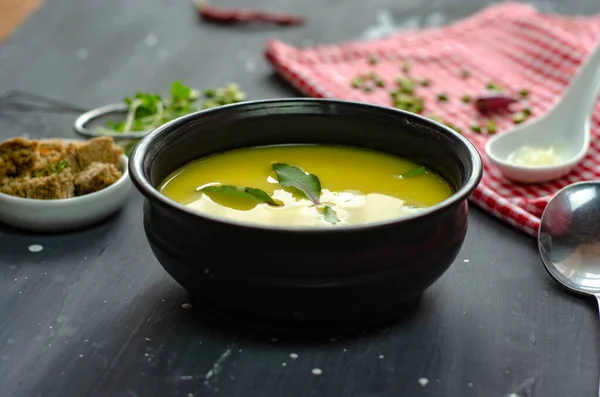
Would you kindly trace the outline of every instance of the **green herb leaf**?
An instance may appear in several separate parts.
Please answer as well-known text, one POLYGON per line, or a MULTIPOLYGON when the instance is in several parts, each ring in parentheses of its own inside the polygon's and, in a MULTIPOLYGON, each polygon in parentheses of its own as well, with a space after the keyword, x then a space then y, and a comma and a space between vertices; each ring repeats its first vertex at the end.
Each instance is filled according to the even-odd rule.
POLYGON ((332 224, 336 224, 340 221, 336 213, 331 206, 328 205, 324 207, 324 216, 326 221, 332 224))
POLYGON ((296 189, 303 193, 305 197, 309 199, 315 205, 319 204, 319 201, 321 193, 321 184, 317 176, 312 174, 308 174, 298 167, 282 163, 276 163, 272 165, 272 169, 276 174, 280 185, 284 187, 291 187, 296 189))
POLYGON ((425 172, 426 171, 426 167, 422 166, 420 167, 419 167, 406 173, 400 175, 401 178, 403 179, 412 178, 417 176, 425 172))
POLYGON ((245 193, 246 193, 252 196, 259 201, 267 204, 273 206, 280 206, 283 205, 277 202, 272 198, 264 191, 260 189, 247 187, 244 189, 245 193))
POLYGON ((212 193, 223 194, 233 197, 237 197, 239 198, 253 200, 259 203, 265 203, 272 206, 279 206, 283 205, 275 201, 265 192, 260 189, 252 188, 248 187, 242 188, 232 185, 221 185, 219 186, 208 186, 201 189, 202 192, 208 194, 212 193))
POLYGON ((42 176, 47 176, 53 174, 58 174, 60 173, 69 166, 69 164, 66 160, 62 160, 56 164, 52 164, 50 163, 46 165, 46 167, 40 170, 34 171, 33 175, 34 179, 42 176))
POLYGON ((171 94, 174 101, 183 100, 189 99, 190 97, 191 92, 191 88, 184 85, 182 82, 177 80, 172 83, 171 90, 171 94))
POLYGON ((138 92, 132 98, 128 97, 124 98, 124 102, 128 109, 128 113, 125 120, 117 123, 111 120, 107 121, 107 128, 113 131, 119 132, 148 131, 176 118, 199 110, 239 102, 246 98, 245 93, 241 91, 236 84, 228 84, 227 86, 215 89, 207 89, 204 93, 204 103, 198 103, 200 98, 200 92, 185 85, 180 81, 174 81, 171 86, 170 98, 163 98, 157 94, 138 92))
POLYGON ((125 121, 121 121, 117 123, 116 123, 112 120, 109 119, 107 122, 107 126, 108 128, 117 132, 123 132, 125 125, 125 121))

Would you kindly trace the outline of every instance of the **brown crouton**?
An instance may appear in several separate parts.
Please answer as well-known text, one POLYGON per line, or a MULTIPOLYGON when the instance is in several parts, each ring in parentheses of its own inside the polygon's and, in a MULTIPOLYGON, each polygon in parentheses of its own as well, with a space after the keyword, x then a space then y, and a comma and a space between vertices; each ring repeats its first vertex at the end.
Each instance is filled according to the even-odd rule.
POLYGON ((96 162, 112 164, 118 167, 120 157, 123 153, 123 149, 115 144, 113 139, 110 137, 98 137, 82 144, 83 145, 74 146, 79 167, 83 170, 93 163, 96 162))
POLYGON ((43 176, 35 178, 27 177, 14 178, 6 184, 0 188, 0 192, 19 197, 37 199, 61 199, 73 197, 74 193, 73 177, 69 169, 65 169, 59 173, 55 173, 47 176, 43 176))
POLYGON ((0 143, 0 157, 4 162, 4 166, 6 170, 6 174, 10 176, 18 174, 31 168, 39 157, 39 153, 37 151, 39 144, 38 142, 29 140, 24 138, 14 138, 0 143))
POLYGON ((75 194, 78 196, 98 191, 116 182, 123 174, 112 164, 97 162, 93 162, 83 170, 75 175, 74 182, 75 194))
POLYGON ((39 148, 38 148, 41 158, 46 159, 48 163, 55 164, 59 162, 64 155, 66 150, 64 143, 62 139, 43 139, 38 141, 39 143, 39 148))
POLYGON ((7 177, 7 173, 8 171, 7 166, 3 158, 0 157, 0 186, 7 182, 5 182, 5 180, 7 177))
POLYGON ((77 150, 85 144, 86 142, 76 141, 74 142, 70 142, 66 147, 61 161, 66 161, 74 173, 81 171, 77 158, 77 150))

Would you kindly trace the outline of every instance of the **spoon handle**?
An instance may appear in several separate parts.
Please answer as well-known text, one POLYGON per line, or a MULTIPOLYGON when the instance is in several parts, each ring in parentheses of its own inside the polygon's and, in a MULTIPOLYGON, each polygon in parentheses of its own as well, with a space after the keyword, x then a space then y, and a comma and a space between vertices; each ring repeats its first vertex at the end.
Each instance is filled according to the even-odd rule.
POLYGON ((581 65, 578 73, 571 83, 567 91, 563 97, 562 101, 567 102, 575 103, 584 111, 586 116, 590 114, 595 104, 599 94, 600 86, 600 42, 598 42, 594 48, 581 65))
MULTIPOLYGON (((599 315, 600 313, 600 293, 597 293, 593 295, 596 297, 598 305, 599 311, 599 315)), ((599 391, 598 393, 599 397, 600 397, 600 383, 599 385, 599 391)))

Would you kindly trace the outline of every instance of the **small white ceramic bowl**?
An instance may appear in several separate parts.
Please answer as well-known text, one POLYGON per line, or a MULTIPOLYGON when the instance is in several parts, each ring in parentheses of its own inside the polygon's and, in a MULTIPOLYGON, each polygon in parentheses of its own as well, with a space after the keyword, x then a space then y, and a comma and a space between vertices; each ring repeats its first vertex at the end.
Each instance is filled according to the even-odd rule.
POLYGON ((78 229, 96 223, 114 213, 124 205, 129 195, 132 186, 128 170, 128 156, 121 155, 119 169, 123 174, 121 178, 111 185, 99 191, 82 196, 64 199, 47 200, 23 198, 0 193, 0 222, 25 230, 40 232, 58 232, 78 229))

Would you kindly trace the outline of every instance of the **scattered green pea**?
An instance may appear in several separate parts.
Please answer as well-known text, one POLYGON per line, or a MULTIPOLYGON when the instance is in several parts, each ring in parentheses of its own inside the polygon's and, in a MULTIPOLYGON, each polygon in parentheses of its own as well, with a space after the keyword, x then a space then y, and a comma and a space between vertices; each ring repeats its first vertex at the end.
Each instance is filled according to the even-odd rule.
POLYGON ((409 61, 404 61, 402 65, 402 71, 405 73, 409 73, 411 66, 409 61))
POLYGON ((461 99, 462 101, 462 102, 466 103, 470 103, 471 101, 471 96, 467 95, 463 95, 461 99))
POLYGON ((364 82, 364 78, 362 76, 358 76, 353 79, 351 84, 353 88, 361 88, 364 82))
POLYGON ((518 112, 513 115, 512 118, 513 123, 518 124, 519 124, 525 121, 527 117, 527 116, 524 112, 520 111, 522 112, 518 112))
POLYGON ((523 89, 519 92, 519 96, 522 98, 527 98, 529 95, 529 91, 527 89, 523 89))
POLYGON ((424 106, 424 102, 422 98, 398 90, 390 93, 394 107, 403 110, 409 111, 415 113, 421 113, 424 106))
POLYGON ((414 82, 412 79, 408 78, 397 78, 396 82, 402 92, 409 94, 413 94, 414 90, 414 82))
POLYGON ((460 74, 461 77, 466 79, 467 78, 470 76, 470 71, 466 69, 461 69, 460 74))
POLYGON ((478 124, 472 124, 470 127, 471 130, 476 133, 481 133, 481 126, 478 124))
POLYGON ((378 58, 375 56, 370 56, 368 60, 368 63, 371 65, 375 65, 379 63, 379 58, 378 58))
POLYGON ((486 129, 489 134, 495 134, 497 129, 496 123, 491 119, 489 119, 486 123, 486 129))
POLYGON ((431 85, 431 81, 429 79, 425 79, 420 82, 420 86, 427 87, 431 85))
POLYGON ((500 86, 493 82, 488 82, 486 86, 487 89, 491 91, 493 91, 502 92, 503 90, 500 86))
POLYGON ((532 114, 532 110, 529 108, 525 108, 521 111, 527 116, 531 116, 532 114))
POLYGON ((439 93, 437 96, 438 101, 442 102, 446 102, 448 101, 448 97, 447 94, 443 93, 439 93))

